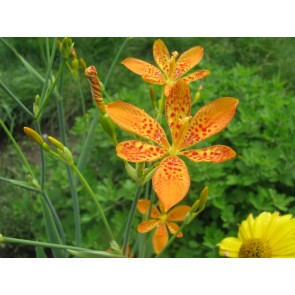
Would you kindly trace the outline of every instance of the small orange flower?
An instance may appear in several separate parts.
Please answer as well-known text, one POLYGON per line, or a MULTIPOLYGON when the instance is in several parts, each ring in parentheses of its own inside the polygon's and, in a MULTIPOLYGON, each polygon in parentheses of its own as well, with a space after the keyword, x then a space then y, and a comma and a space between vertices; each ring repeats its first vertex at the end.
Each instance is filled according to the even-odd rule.
POLYGON ((164 130, 158 122, 141 109, 122 101, 116 101, 105 106, 110 117, 118 126, 127 131, 146 139, 154 142, 159 145, 154 145, 138 140, 131 140, 122 142, 117 145, 116 150, 119 157, 125 160, 138 163, 143 162, 151 162, 163 158, 153 175, 152 181, 154 189, 166 212, 172 207, 183 199, 187 193, 190 185, 190 177, 185 163, 177 156, 184 156, 195 162, 223 162, 234 158, 236 154, 229 146, 217 145, 200 149, 188 150, 184 150, 218 133, 226 127, 232 119, 235 113, 238 103, 237 99, 229 97, 220 98, 212 102, 207 104, 197 111, 193 117, 190 116, 191 102, 189 86, 181 80, 172 88, 166 101, 165 110, 166 117, 172 136, 172 145, 170 145, 167 138, 164 130))
POLYGON ((181 78, 187 83, 198 80, 205 77, 210 74, 210 70, 199 70, 188 75, 184 76, 186 73, 200 62, 203 56, 204 52, 202 47, 196 46, 186 51, 178 58, 178 52, 172 52, 172 56, 170 56, 168 49, 162 40, 159 39, 154 42, 153 49, 153 53, 155 61, 159 68, 156 67, 148 63, 138 59, 129 57, 122 61, 123 65, 136 74, 141 75, 143 80, 152 84, 165 85, 165 94, 167 97, 172 86, 181 78))
MULTIPOLYGON (((142 233, 146 233, 150 231, 156 227, 156 231, 154 233, 152 242, 154 250, 158 255, 168 242, 168 234, 167 227, 172 235, 176 233, 179 229, 179 226, 175 222, 179 221, 183 221, 190 208, 189 206, 183 205, 175 207, 167 213, 166 212, 163 206, 159 203, 160 212, 155 205, 152 206, 151 215, 152 219, 144 221, 139 224, 137 228, 138 232, 142 233)), ((150 201, 142 199, 138 201, 137 207, 138 211, 142 214, 146 213, 150 205, 150 201)), ((180 239, 183 235, 181 231, 176 235, 180 239)))

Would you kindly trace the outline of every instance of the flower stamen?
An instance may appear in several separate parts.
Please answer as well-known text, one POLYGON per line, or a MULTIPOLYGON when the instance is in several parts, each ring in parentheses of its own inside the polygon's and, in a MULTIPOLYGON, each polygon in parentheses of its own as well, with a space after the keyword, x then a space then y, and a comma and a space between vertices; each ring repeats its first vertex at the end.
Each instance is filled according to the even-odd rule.
POLYGON ((238 254, 240 258, 270 258, 271 256, 271 249, 268 243, 267 242, 257 238, 252 238, 254 239, 249 239, 242 244, 239 251, 239 254, 238 254))

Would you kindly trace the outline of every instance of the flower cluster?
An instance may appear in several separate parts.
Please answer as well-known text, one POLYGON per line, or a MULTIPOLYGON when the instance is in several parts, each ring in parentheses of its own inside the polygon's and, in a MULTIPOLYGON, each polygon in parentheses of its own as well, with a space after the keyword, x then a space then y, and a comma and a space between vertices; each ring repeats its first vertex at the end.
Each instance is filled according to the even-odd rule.
MULTIPOLYGON (((154 58, 158 68, 146 62, 130 57, 123 60, 122 64, 135 73, 141 75, 144 81, 154 84, 163 85, 164 89, 164 110, 167 123, 170 130, 171 142, 168 140, 169 136, 157 120, 140 108, 123 101, 115 101, 106 105, 106 111, 114 123, 126 131, 140 137, 139 139, 128 140, 118 143, 116 147, 117 155, 125 161, 136 163, 156 162, 152 180, 154 190, 159 200, 160 212, 153 206, 151 220, 143 221, 138 227, 138 232, 145 233, 156 227, 153 239, 153 246, 156 253, 160 252, 169 239, 166 225, 171 233, 175 233, 178 226, 170 221, 174 220, 171 216, 180 210, 183 214, 175 221, 183 221, 185 214, 188 210, 188 206, 175 206, 187 195, 190 185, 190 177, 186 164, 180 157, 184 157, 194 162, 212 162, 217 163, 226 161, 234 158, 236 154, 230 147, 222 145, 215 145, 208 147, 196 149, 188 149, 223 130, 231 121, 235 113, 238 103, 237 98, 227 97, 220 98, 201 107, 192 117, 190 113, 192 104, 189 83, 207 76, 210 72, 206 70, 201 70, 185 75, 191 69, 200 62, 204 54, 203 49, 199 46, 194 47, 185 52, 178 58, 178 53, 174 52, 170 55, 167 48, 162 40, 155 40, 153 48, 154 58)), ((142 214, 146 211, 149 200, 140 200, 138 209, 142 214)), ((159 107, 158 114, 162 111, 159 107)), ((183 234, 179 233, 178 238, 183 234)))

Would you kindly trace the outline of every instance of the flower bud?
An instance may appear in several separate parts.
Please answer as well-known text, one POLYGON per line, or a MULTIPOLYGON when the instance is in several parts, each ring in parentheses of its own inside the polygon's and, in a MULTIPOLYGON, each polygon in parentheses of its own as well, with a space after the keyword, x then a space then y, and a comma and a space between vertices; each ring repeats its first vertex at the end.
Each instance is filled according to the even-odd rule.
POLYGON ((200 194, 200 206, 199 204, 200 210, 203 210, 205 207, 206 203, 208 199, 208 187, 206 186, 202 191, 200 194))
POLYGON ((134 181, 138 182, 138 177, 137 170, 133 167, 126 161, 125 164, 125 168, 127 173, 134 181))
POLYGON ((60 46, 60 51, 64 59, 68 59, 71 53, 72 53, 72 48, 73 50, 74 43, 73 43, 71 38, 65 37, 62 42, 60 46))
POLYGON ((48 136, 48 141, 54 145, 56 147, 61 150, 63 150, 64 146, 61 142, 54 138, 55 137, 48 136))
POLYGON ((35 101, 33 104, 33 113, 36 117, 39 112, 39 107, 40 97, 41 96, 37 95, 36 94, 35 101))
POLYGON ((89 66, 91 67, 86 68, 85 73, 86 77, 87 77, 90 84, 92 96, 97 105, 97 106, 102 113, 105 114, 106 112, 106 110, 104 100, 101 93, 101 87, 97 72, 95 67, 93 66, 89 66))
POLYGON ((2 234, 0 234, 0 243, 4 241, 4 238, 2 234))
POLYGON ((117 145, 117 142, 115 130, 115 125, 114 123, 109 116, 108 113, 103 113, 105 114, 101 114, 100 119, 100 123, 104 131, 106 132, 116 145, 117 145))
POLYGON ((79 62, 81 66, 83 71, 85 72, 87 66, 86 63, 83 58, 80 58, 79 62))
POLYGON ((42 146, 44 142, 43 138, 34 130, 28 127, 24 127, 23 129, 26 135, 32 139, 37 143, 42 146))

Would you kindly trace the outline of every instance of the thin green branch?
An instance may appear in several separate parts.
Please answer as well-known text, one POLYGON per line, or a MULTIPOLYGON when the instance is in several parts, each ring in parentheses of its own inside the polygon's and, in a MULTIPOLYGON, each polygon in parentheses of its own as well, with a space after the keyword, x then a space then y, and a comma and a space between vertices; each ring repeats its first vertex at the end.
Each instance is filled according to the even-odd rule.
POLYGON ((143 187, 138 185, 136 189, 135 195, 133 200, 127 223, 124 236, 123 245, 122 247, 123 255, 126 255, 126 251, 128 246, 130 233, 134 216, 135 214, 136 208, 140 195, 142 191, 143 187))
POLYGON ((92 198, 101 216, 103 222, 105 226, 109 236, 111 240, 115 241, 115 239, 112 231, 110 227, 106 217, 102 208, 98 200, 93 191, 84 177, 76 165, 73 164, 69 167, 76 173, 80 180, 83 184, 92 198))
POLYGON ((99 254, 103 257, 124 258, 125 256, 114 254, 108 252, 102 251, 96 251, 91 249, 76 247, 74 246, 57 244, 53 243, 41 242, 30 240, 20 239, 2 236, 2 240, 0 240, 0 242, 5 243, 11 243, 25 245, 36 247, 41 247, 58 249, 69 250, 77 251, 82 252, 87 252, 99 254))

